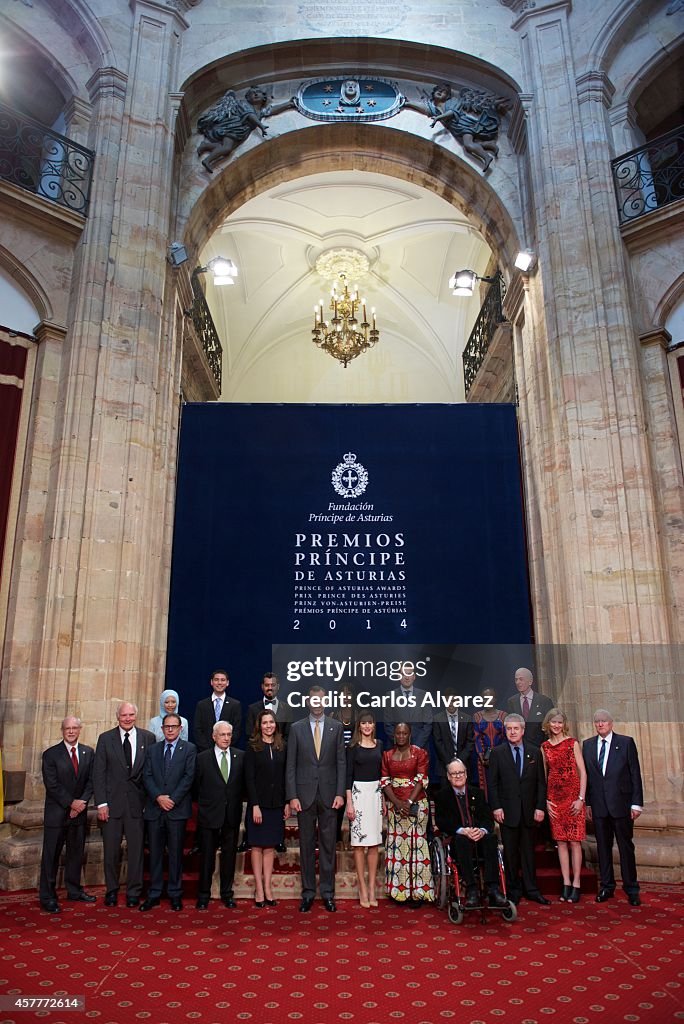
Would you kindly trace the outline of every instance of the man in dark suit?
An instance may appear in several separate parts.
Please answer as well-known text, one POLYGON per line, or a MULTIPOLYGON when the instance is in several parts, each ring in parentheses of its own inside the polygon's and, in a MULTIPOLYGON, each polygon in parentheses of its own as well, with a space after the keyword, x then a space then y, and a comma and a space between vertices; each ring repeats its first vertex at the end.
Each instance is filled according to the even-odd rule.
POLYGON ((197 702, 194 720, 194 739, 198 753, 213 748, 212 730, 215 723, 219 721, 225 721, 230 723, 232 727, 232 743, 236 745, 240 738, 242 717, 242 708, 239 701, 231 698, 226 694, 229 684, 228 673, 224 670, 220 669, 213 671, 210 682, 212 690, 211 696, 197 702))
POLYGON ((278 700, 279 684, 278 677, 272 672, 266 672, 263 677, 261 687, 263 695, 262 699, 248 706, 246 721, 246 734, 247 738, 251 737, 258 713, 264 709, 272 711, 280 728, 281 735, 286 739, 292 722, 292 712, 286 701, 278 700))
POLYGON ((66 843, 64 877, 68 900, 90 903, 96 902, 96 897, 85 892, 81 885, 81 874, 86 836, 87 816, 86 809, 93 792, 92 774, 94 754, 93 748, 78 743, 82 726, 80 718, 69 716, 63 720, 61 728, 63 741, 47 749, 42 755, 42 774, 45 787, 44 830, 39 889, 39 897, 41 908, 49 913, 60 913, 57 896, 56 881, 61 852, 66 843))
POLYGON ((479 905, 479 888, 474 858, 481 852, 484 865, 484 880, 490 905, 501 908, 509 905, 499 888, 498 845, 492 813, 486 802, 483 792, 478 788, 467 784, 467 772, 465 763, 460 759, 454 759, 446 765, 446 781, 437 794, 435 802, 436 824, 441 832, 452 837, 450 843, 451 853, 458 866, 466 887, 465 907, 475 907, 479 905))
POLYGON ((134 907, 139 905, 143 881, 144 826, 143 811, 146 796, 143 782, 143 769, 147 750, 157 742, 153 733, 136 727, 137 706, 129 702, 123 702, 117 710, 117 727, 100 735, 95 752, 93 782, 98 819, 102 825, 106 893, 104 906, 113 907, 117 905, 118 898, 122 837, 126 837, 127 853, 127 907, 134 907))
POLYGON ((506 741, 491 750, 489 765, 489 790, 494 819, 500 826, 504 852, 504 861, 508 896, 515 903, 519 902, 521 892, 520 875, 522 870, 522 888, 527 899, 545 905, 550 903, 539 891, 534 860, 534 825, 543 821, 546 807, 546 782, 540 749, 527 741, 525 722, 521 715, 511 714, 504 719, 506 741))
POLYGON ((411 724, 411 743, 427 751, 432 729, 432 706, 422 706, 427 692, 414 685, 416 677, 413 663, 407 661, 402 667, 399 687, 393 691, 395 702, 394 706, 388 704, 383 723, 387 747, 393 747, 394 726, 399 722, 411 724))
POLYGON ((170 713, 163 717, 162 726, 164 740, 149 748, 143 770, 143 780, 147 795, 144 811, 144 818, 148 826, 149 862, 150 881, 146 898, 139 908, 143 912, 159 905, 163 886, 163 860, 165 847, 168 852, 168 880, 167 889, 172 911, 182 911, 182 884, 183 848, 186 824, 192 813, 192 801, 191 794, 195 773, 196 749, 194 745, 180 739, 181 725, 180 716, 170 713))
POLYGON ((433 740, 437 756, 440 779, 442 785, 446 780, 446 767, 456 757, 468 765, 474 745, 474 728, 472 720, 466 715, 459 712, 457 705, 457 694, 451 688, 442 692, 447 705, 435 713, 432 728, 433 740))
POLYGON ((594 723, 597 736, 583 742, 583 755, 587 772, 587 817, 593 821, 596 839, 600 878, 600 889, 595 901, 600 903, 612 898, 616 887, 612 855, 613 841, 617 840, 623 888, 632 907, 641 905, 633 839, 633 823, 643 810, 643 787, 638 754, 635 742, 631 737, 614 733, 612 715, 603 708, 594 713, 594 723))
POLYGON ((343 806, 346 783, 346 758, 342 725, 339 721, 325 717, 322 701, 326 690, 316 685, 310 688, 308 697, 309 715, 291 726, 289 735, 286 770, 286 795, 290 803, 290 812, 298 815, 301 884, 302 888, 300 912, 308 912, 312 908, 316 890, 315 857, 317 826, 318 830, 320 893, 326 911, 335 912, 335 860, 337 821, 337 810, 343 806))
POLYGON ((547 696, 540 694, 533 689, 534 678, 532 673, 528 668, 518 668, 515 674, 515 685, 518 693, 508 700, 507 709, 509 713, 522 715, 525 725, 525 740, 539 747, 546 738, 542 729, 542 724, 548 711, 554 707, 553 701, 547 696))
POLYGON ((198 801, 198 835, 200 851, 200 865, 197 910, 206 910, 209 904, 217 850, 220 845, 220 897, 227 908, 236 908, 233 891, 237 844, 242 808, 244 781, 244 753, 231 747, 232 727, 230 723, 220 721, 215 723, 212 732, 212 747, 197 755, 196 774, 198 801))

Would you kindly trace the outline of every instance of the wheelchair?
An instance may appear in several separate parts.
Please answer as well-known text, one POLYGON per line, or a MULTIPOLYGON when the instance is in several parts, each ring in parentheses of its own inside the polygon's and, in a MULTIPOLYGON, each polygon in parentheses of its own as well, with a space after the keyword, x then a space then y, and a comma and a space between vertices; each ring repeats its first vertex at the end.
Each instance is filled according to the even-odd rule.
MULTIPOLYGON (((466 914, 470 912, 479 912, 481 924, 486 924, 488 912, 499 913, 506 922, 511 923, 517 919, 517 906, 509 899, 506 906, 499 908, 490 906, 482 875, 482 866, 475 847, 472 853, 477 860, 479 879, 479 896, 478 905, 471 907, 465 907, 465 885, 461 879, 457 865, 450 852, 450 836, 442 834, 435 834, 430 843, 431 861, 435 894, 435 905, 441 909, 446 907, 450 922, 458 926, 463 922, 466 914)), ((501 891, 506 897, 505 878, 501 848, 497 847, 499 882, 501 891)))

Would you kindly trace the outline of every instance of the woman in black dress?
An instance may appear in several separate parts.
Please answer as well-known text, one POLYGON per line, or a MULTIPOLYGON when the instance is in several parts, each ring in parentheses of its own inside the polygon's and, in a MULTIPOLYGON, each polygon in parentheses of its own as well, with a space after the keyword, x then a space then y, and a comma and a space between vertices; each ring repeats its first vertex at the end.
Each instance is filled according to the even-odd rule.
POLYGON ((247 841, 251 848, 251 857, 255 883, 255 905, 260 908, 277 905, 272 893, 272 878, 275 850, 284 840, 284 822, 289 813, 289 807, 285 799, 285 744, 273 713, 268 710, 261 710, 258 714, 245 756, 245 780, 248 798, 247 819, 247 841))
POLYGON ((350 834, 359 889, 359 902, 362 907, 377 907, 376 882, 380 846, 382 842, 382 808, 383 800, 380 781, 382 772, 382 746, 376 737, 376 723, 371 713, 364 713, 358 718, 350 745, 347 750, 346 812, 350 822, 350 834), (365 877, 365 866, 367 862, 368 882, 365 877))

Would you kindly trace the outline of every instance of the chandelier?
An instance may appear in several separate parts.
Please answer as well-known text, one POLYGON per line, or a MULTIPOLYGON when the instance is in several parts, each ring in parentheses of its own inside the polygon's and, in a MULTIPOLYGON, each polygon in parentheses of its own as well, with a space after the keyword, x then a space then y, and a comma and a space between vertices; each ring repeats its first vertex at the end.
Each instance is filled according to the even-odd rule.
POLYGON ((369 264, 366 256, 353 250, 337 249, 321 254, 316 263, 316 269, 321 276, 336 280, 332 288, 329 306, 331 317, 324 320, 324 300, 314 307, 313 342, 319 347, 341 362, 345 368, 351 360, 375 345, 379 339, 375 310, 371 310, 371 320, 369 321, 365 299, 360 299, 356 284, 350 291, 345 270, 353 270, 360 274, 367 272, 369 264))

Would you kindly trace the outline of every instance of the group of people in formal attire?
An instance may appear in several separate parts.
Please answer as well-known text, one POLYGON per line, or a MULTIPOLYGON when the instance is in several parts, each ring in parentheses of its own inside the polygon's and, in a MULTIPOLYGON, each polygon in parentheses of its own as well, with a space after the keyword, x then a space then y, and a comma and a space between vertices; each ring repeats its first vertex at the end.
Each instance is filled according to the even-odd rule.
MULTIPOLYGON (((593 821, 600 864, 599 903, 612 897, 616 887, 612 858, 613 842, 618 842, 623 887, 632 906, 640 903, 632 832, 643 803, 640 768, 634 739, 614 733, 610 713, 600 709, 594 716, 596 736, 580 744, 570 735, 566 715, 533 688, 533 674, 523 667, 515 675, 516 691, 505 712, 493 708, 469 717, 460 712, 456 695, 446 691, 446 708, 426 722, 424 712, 384 722, 385 745, 378 736, 375 716, 347 704, 326 716, 322 686, 309 688, 306 717, 294 722, 290 706, 278 697, 278 680, 270 671, 262 678, 262 698, 248 706, 246 750, 237 747, 242 725, 242 704, 228 695, 229 677, 222 669, 211 674, 211 694, 196 705, 191 743, 187 720, 179 715, 179 694, 164 689, 158 712, 145 729, 137 725, 138 708, 128 701, 118 706, 116 727, 101 734, 95 749, 79 743, 81 720, 69 715, 62 724, 62 741, 44 752, 45 822, 39 896, 44 911, 58 914, 57 871, 64 847, 66 899, 90 903, 97 899, 80 884, 88 803, 94 799, 103 840, 106 907, 118 905, 123 838, 127 847, 126 906, 146 912, 159 905, 165 888, 172 910, 182 910, 185 831, 196 801, 199 874, 196 910, 208 909, 218 851, 220 899, 227 908, 236 906, 233 889, 244 797, 246 801, 243 849, 250 849, 256 908, 276 906, 272 885, 276 850, 284 850, 286 819, 296 815, 299 839, 302 913, 310 912, 318 889, 325 910, 335 912, 336 846, 341 818, 347 817, 361 907, 377 907, 378 862, 384 834, 385 894, 398 903, 416 907, 435 900, 429 842, 434 826, 447 836, 466 888, 466 907, 479 901, 478 859, 489 904, 498 908, 522 897, 547 905, 537 883, 534 856, 536 828, 547 818, 558 853, 562 878, 561 901, 578 902, 586 817, 593 821), (432 737, 441 779, 431 787, 428 742, 432 737), (503 844, 506 894, 499 884, 496 825, 503 844), (146 841, 149 849, 149 882, 143 899, 143 860, 146 841), (428 793, 435 795, 434 823, 428 793)), ((412 668, 405 668, 398 690, 421 701, 412 668)))

